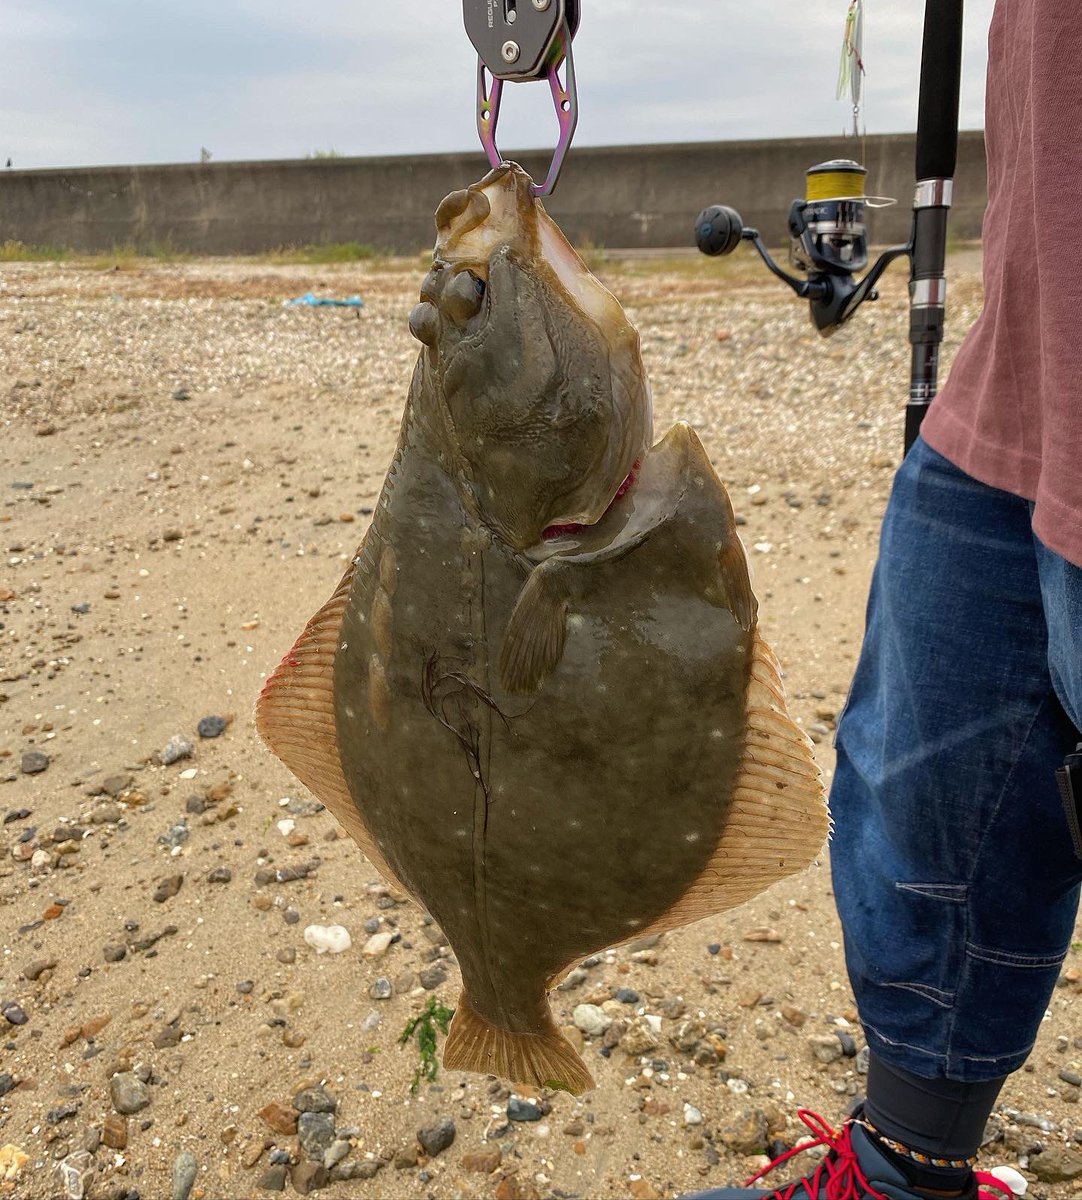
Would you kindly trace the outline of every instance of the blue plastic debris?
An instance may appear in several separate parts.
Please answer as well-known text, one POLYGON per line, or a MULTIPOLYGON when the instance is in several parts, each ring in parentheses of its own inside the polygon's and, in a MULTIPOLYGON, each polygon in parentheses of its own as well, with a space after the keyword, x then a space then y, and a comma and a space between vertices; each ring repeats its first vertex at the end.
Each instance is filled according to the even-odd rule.
POLYGON ((342 298, 317 297, 311 291, 304 295, 284 302, 284 306, 296 306, 300 305, 314 307, 345 307, 357 309, 364 307, 364 302, 359 295, 342 298))

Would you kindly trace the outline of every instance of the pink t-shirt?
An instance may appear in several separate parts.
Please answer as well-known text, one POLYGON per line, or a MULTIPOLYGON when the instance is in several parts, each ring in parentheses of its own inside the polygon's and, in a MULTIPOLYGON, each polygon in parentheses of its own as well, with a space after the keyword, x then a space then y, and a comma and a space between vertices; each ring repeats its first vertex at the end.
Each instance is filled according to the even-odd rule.
POLYGON ((997 0, 990 30, 985 129, 989 198, 983 226, 984 309, 958 352, 946 385, 929 410, 921 432, 931 446, 975 478, 1035 502, 1034 531, 1047 546, 1082 568, 1082 8, 1077 0, 997 0))

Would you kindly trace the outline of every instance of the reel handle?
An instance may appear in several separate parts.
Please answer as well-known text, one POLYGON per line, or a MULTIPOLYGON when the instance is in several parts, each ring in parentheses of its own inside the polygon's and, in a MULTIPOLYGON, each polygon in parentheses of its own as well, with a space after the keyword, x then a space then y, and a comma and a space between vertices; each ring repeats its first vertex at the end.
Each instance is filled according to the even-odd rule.
POLYGON ((744 228, 741 216, 735 209, 722 205, 712 205, 703 210, 696 219, 695 230, 698 249, 703 253, 710 256, 722 256, 730 254, 740 243, 743 238, 744 228))

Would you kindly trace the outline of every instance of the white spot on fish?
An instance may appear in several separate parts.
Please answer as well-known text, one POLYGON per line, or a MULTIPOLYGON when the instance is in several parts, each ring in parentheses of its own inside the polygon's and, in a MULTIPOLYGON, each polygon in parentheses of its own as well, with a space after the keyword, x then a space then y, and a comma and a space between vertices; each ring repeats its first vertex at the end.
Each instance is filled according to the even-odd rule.
POLYGON ((456 836, 463 838, 468 837, 469 831, 466 827, 462 827, 456 830, 456 836))
POLYGON ((340 650, 346 650, 348 647, 348 642, 342 642, 340 646, 340 650))
POLYGON ((693 831, 685 834, 685 840, 690 843, 697 842, 700 838, 700 833, 693 831))
POLYGON ((724 736, 721 729, 720 729, 713 729, 710 734, 711 738, 719 739, 724 736))
POLYGON ((355 712, 350 706, 346 706, 344 710, 346 715, 348 719, 352 720, 356 718, 355 712))
POLYGON ((581 628, 584 624, 584 618, 578 614, 571 614, 567 620, 568 627, 573 628, 581 628))
POLYGON ((625 922, 627 926, 632 928, 636 928, 642 925, 642 920, 638 918, 631 918, 625 922))
POLYGON ((577 829, 581 828, 582 822, 578 819, 574 818, 569 821, 569 827, 573 829, 577 829))

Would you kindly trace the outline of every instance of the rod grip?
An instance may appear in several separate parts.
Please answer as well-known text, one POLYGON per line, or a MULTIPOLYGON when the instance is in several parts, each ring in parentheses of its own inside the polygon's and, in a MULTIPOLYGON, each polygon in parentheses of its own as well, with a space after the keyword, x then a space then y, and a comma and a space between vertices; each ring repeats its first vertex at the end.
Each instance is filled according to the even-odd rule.
POLYGON ((926 0, 917 129, 916 179, 953 178, 956 166, 962 42, 962 20, 963 0, 926 0))

